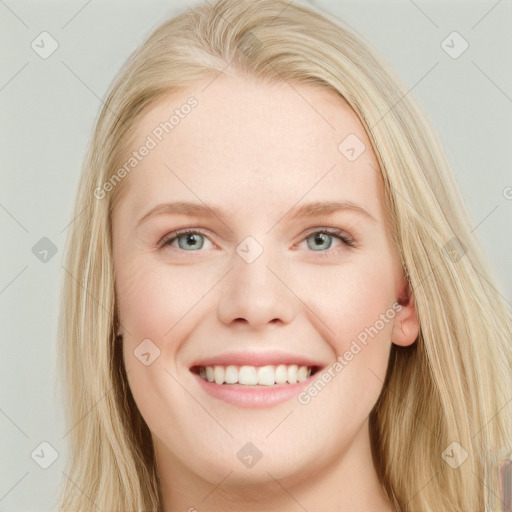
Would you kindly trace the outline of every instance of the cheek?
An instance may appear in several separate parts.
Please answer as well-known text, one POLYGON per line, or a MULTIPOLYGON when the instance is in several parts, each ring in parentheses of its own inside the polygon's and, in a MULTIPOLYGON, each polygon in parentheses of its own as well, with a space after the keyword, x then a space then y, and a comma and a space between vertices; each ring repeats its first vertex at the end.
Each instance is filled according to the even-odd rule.
POLYGON ((173 267, 156 262, 148 254, 122 261, 116 268, 116 292, 119 308, 120 321, 124 332, 123 341, 125 364, 128 373, 132 368, 137 372, 145 370, 137 356, 148 351, 157 358, 154 362, 156 366, 164 367, 174 374, 180 361, 178 356, 191 332, 205 314, 205 308, 211 308, 211 298, 208 294, 219 280, 216 270, 206 268, 199 270, 184 266, 173 267))
POLYGON ((379 332, 390 335, 394 313, 393 305, 396 300, 394 274, 390 262, 377 258, 368 258, 356 260, 345 265, 307 268, 300 272, 300 280, 296 280, 296 287, 300 290, 298 294, 315 314, 317 324, 324 323, 325 327, 322 331, 339 354, 347 349, 350 341, 376 324, 379 332), (381 317, 387 313, 388 317, 382 325, 381 317))
POLYGON ((128 332, 129 336, 135 339, 142 337, 162 340, 187 313, 204 293, 205 283, 185 270, 179 268, 175 269, 154 263, 149 256, 135 257, 131 263, 122 262, 117 266, 116 279, 116 295, 119 307, 120 321, 128 332))
POLYGON ((121 323, 127 334, 126 338, 150 337, 155 334, 155 328, 158 324, 155 320, 162 317, 164 301, 162 295, 163 289, 159 282, 158 276, 153 272, 149 266, 134 261, 130 262, 123 261, 116 264, 116 295, 121 323))
MULTIPOLYGON (((315 313, 310 316, 310 320, 332 348, 337 362, 328 369, 328 374, 323 377, 329 389, 318 401, 319 410, 329 410, 329 404, 336 403, 340 404, 340 410, 359 411, 358 417, 365 417, 373 407, 381 391, 387 369, 393 324, 397 311, 392 307, 396 300, 395 293, 395 277, 391 258, 378 257, 378 250, 376 256, 354 260, 346 265, 318 267, 311 272, 304 271, 301 276, 301 297, 307 297, 306 304, 315 313)), ((306 395, 305 402, 310 398, 306 395)), ((313 395, 317 392, 312 390, 313 395)))
MULTIPOLYGON (((189 333, 188 314, 205 292, 196 288, 201 283, 194 283, 193 276, 182 269, 174 269, 156 264, 147 255, 139 257, 136 256, 121 262, 116 267, 116 291, 119 307, 120 320, 125 333, 123 337, 123 357, 129 385, 138 409, 153 432, 171 432, 175 435, 179 435, 180 422, 170 424, 168 415, 162 414, 162 405, 179 404, 183 401, 182 391, 174 378, 179 378, 177 370, 177 353, 189 333)), ((201 411, 194 411, 199 416, 201 411)))

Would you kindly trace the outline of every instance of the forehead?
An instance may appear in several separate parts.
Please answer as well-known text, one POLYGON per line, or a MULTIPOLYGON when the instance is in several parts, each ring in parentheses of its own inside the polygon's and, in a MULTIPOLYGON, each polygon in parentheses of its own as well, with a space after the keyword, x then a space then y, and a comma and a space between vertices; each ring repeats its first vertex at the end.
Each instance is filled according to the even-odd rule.
POLYGON ((135 127, 135 135, 130 154, 145 145, 153 146, 127 178, 131 183, 126 195, 132 211, 139 211, 160 201, 196 199, 233 208, 233 213, 243 209, 264 211, 286 203, 290 207, 302 198, 309 200, 359 200, 378 217, 381 206, 380 179, 377 160, 365 131, 359 119, 342 97, 329 89, 311 85, 282 82, 272 84, 236 77, 220 76, 212 80, 197 83, 186 90, 163 98, 142 117, 135 127))

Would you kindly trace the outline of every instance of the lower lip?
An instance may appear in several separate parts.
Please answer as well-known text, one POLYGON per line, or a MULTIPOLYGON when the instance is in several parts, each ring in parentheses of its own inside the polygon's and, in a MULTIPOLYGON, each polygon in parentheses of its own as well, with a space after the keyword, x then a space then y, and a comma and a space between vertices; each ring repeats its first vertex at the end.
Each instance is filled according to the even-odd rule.
POLYGON ((305 381, 294 384, 277 385, 269 386, 248 386, 236 384, 232 385, 223 384, 219 385, 214 382, 210 382, 205 380, 198 375, 194 374, 200 385, 208 394, 216 398, 239 407, 254 408, 262 408, 271 407, 285 402, 296 397, 305 388, 310 385, 315 376, 313 375, 305 381))

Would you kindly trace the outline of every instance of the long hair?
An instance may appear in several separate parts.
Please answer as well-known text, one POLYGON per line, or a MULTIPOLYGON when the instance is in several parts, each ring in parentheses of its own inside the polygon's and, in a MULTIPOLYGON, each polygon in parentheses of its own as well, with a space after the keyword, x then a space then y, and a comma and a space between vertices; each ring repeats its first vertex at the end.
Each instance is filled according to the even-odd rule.
POLYGON ((133 139, 135 123, 160 99, 201 79, 229 72, 264 81, 316 85, 340 94, 359 117, 373 146, 384 183, 386 209, 406 280, 412 292, 421 331, 411 348, 392 347, 387 374, 380 397, 369 418, 374 462, 386 494, 399 512, 450 511, 476 512, 497 510, 493 467, 512 447, 510 393, 512 359, 510 346, 512 337, 511 316, 477 241, 442 147, 428 120, 402 83, 366 42, 340 21, 326 18, 318 9, 281 0, 222 0, 192 8, 158 26, 117 75, 96 124, 82 171, 63 266, 58 341, 60 385, 64 391, 69 457, 59 496, 60 510, 89 511, 95 506, 102 510, 162 510, 162 500, 150 432, 130 393, 119 342, 116 338, 117 318, 112 247, 111 212, 131 181, 127 176, 110 188, 104 185, 116 177, 133 139), (448 463, 455 456, 461 465, 448 463))

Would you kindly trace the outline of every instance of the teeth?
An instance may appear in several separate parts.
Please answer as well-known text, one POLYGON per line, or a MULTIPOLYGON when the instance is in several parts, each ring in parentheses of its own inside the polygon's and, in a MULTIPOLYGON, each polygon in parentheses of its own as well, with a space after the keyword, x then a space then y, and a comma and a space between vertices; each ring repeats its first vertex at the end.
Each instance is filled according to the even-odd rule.
POLYGON ((257 371, 257 383, 260 385, 272 386, 275 382, 274 372, 274 368, 271 366, 260 367, 257 371))
POLYGON ((282 384, 286 383, 287 379, 287 369, 285 365, 280 365, 276 367, 275 372, 275 382, 278 384, 282 384))
POLYGON ((224 384, 238 384, 250 386, 258 385, 265 386, 271 386, 275 384, 293 384, 307 380, 311 374, 311 369, 306 366, 288 365, 281 364, 277 366, 270 365, 261 367, 245 366, 238 367, 234 365, 225 366, 211 366, 201 367, 199 371, 201 378, 210 382, 214 382, 219 385, 224 384))
POLYGON ((297 373, 297 381, 301 382, 306 380, 308 377, 308 371, 307 367, 303 366, 302 366, 298 368, 297 373))
POLYGON ((225 377, 225 371, 223 367, 221 366, 215 366, 213 370, 214 370, 214 379, 216 384, 223 384, 225 377))
POLYGON ((287 368, 287 381, 292 384, 293 384, 297 382, 297 365, 292 365, 287 368))
POLYGON ((238 376, 239 376, 237 368, 235 366, 229 365, 231 366, 226 367, 225 376, 225 383, 230 384, 234 384, 238 382, 238 376))
POLYGON ((242 366, 239 370, 238 383, 246 385, 257 385, 257 372, 255 367, 247 366, 242 366))

